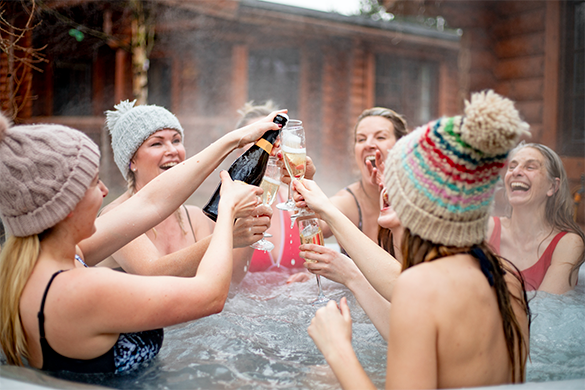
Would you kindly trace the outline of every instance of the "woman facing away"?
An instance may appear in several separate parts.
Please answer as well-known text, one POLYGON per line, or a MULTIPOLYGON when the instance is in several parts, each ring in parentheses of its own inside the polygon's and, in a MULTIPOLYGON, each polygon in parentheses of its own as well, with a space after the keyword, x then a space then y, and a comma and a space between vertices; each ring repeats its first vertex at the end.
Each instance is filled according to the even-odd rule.
POLYGON ((15 126, 9 129, 7 119, 0 115, 0 213, 10 235, 0 255, 0 341, 9 364, 22 365, 25 359, 31 367, 52 371, 121 373, 131 370, 156 356, 162 343, 163 327, 196 319, 221 311, 227 297, 232 273, 233 224, 236 218, 250 215, 255 208, 261 188, 232 182, 227 172, 222 172, 222 192, 218 219, 210 243, 194 277, 138 276, 97 267, 85 268, 83 262, 94 264, 107 257, 172 214, 198 187, 226 155, 236 148, 258 139, 266 130, 277 130, 273 113, 265 119, 247 127, 230 132, 191 158, 158 176, 111 213, 96 217, 108 190, 99 179, 99 148, 82 132, 58 125, 15 126))
POLYGON ((489 243, 496 253, 512 262, 520 269, 525 280, 527 290, 539 290, 560 295, 576 287, 579 268, 585 260, 585 235, 574 220, 574 208, 566 173, 560 158, 553 150, 541 144, 529 143, 522 143, 511 152, 504 180, 506 198, 511 210, 509 217, 495 217, 489 221, 488 230, 489 243))
MULTIPOLYGON (((529 349, 529 312, 521 276, 515 268, 495 255, 484 241, 485 229, 499 171, 504 165, 508 153, 527 126, 520 118, 512 102, 490 91, 472 94, 470 103, 466 101, 465 116, 439 119, 414 131, 399 141, 390 152, 385 167, 385 180, 389 201, 404 229, 401 247, 402 255, 402 271, 396 279, 387 261, 376 261, 368 266, 362 261, 355 263, 378 291, 383 277, 392 285, 389 321, 386 388, 450 388, 483 386, 523 382, 525 377, 525 364, 529 349)), ((339 306, 333 301, 317 311, 308 331, 344 388, 375 388, 360 364, 351 346, 351 317, 346 301, 343 297, 339 306)), ((306 204, 328 222, 342 244, 350 244, 354 238, 335 222, 341 213, 329 203, 320 202, 321 196, 314 182, 307 181, 293 183, 306 204)), ((349 250, 356 250, 357 246, 345 245, 349 250)))
MULTIPOLYGON (((185 161, 186 153, 183 143, 184 131, 177 118, 164 108, 154 105, 134 106, 135 102, 124 101, 115 106, 115 110, 106 112, 106 125, 111 135, 114 158, 117 165, 128 184, 128 190, 104 208, 100 214, 109 213, 136 194, 148 183, 167 170, 185 161)), ((169 217, 119 250, 99 265, 114 268, 120 267, 130 273, 146 275, 193 276, 202 257, 209 244, 213 230, 213 222, 205 216, 199 207, 182 205, 169 217), (184 251, 174 256, 165 256, 182 250, 184 251)), ((261 238, 263 233, 270 224, 270 212, 265 206, 259 206, 262 217, 252 216, 238 219, 234 227, 234 252, 233 281, 237 283, 245 276, 248 262, 253 252, 249 245, 261 238)))

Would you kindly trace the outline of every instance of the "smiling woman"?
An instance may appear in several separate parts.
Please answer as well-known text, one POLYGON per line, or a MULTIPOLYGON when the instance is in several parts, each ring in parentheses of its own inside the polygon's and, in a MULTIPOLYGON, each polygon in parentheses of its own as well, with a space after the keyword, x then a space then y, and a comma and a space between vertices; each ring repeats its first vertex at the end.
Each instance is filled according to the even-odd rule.
MULTIPOLYGON (((108 213, 132 197, 159 175, 185 161, 186 153, 183 143, 184 131, 177 118, 165 108, 154 105, 134 106, 135 102, 124 101, 115 106, 116 110, 107 112, 107 126, 112 136, 112 147, 116 163, 128 184, 128 191, 123 194, 103 209, 102 213, 108 213)), ((198 261, 189 261, 160 259, 165 256, 193 246, 198 254, 194 259, 200 259, 206 249, 213 231, 213 222, 207 218, 199 207, 188 205, 182 205, 169 217, 100 264, 112 268, 121 268, 127 272, 139 274, 166 274, 178 276, 193 276, 197 269, 198 261)), ((247 272, 247 262, 254 251, 247 246, 261 238, 263 232, 269 225, 269 216, 240 219, 235 225, 234 238, 234 259, 234 268, 233 281, 240 282, 247 272)))
POLYGON ((522 272, 528 290, 542 290, 550 293, 561 294, 573 289, 576 285, 579 267, 585 260, 585 236, 573 218, 574 210, 565 170, 559 156, 547 146, 532 143, 520 145, 512 151, 504 179, 507 200, 511 208, 511 216, 501 218, 495 217, 490 221, 488 235, 490 244, 497 253, 515 264, 522 272))
MULTIPOLYGON (((354 153, 355 161, 360 173, 360 179, 341 190, 331 198, 332 203, 338 208, 362 231, 376 243, 378 237, 379 193, 380 187, 370 181, 370 168, 376 166, 376 155, 381 164, 386 158, 388 152, 401 137, 407 134, 407 124, 403 116, 390 109, 381 107, 375 107, 366 110, 358 117, 354 133, 354 153)), ((321 227, 326 238, 332 235, 330 229, 326 226, 321 227)))

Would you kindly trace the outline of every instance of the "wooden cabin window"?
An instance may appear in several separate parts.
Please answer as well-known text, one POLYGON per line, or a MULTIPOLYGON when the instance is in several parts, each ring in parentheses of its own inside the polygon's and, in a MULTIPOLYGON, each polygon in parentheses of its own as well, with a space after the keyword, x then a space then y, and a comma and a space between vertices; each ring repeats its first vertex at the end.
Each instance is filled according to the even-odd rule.
POLYGON ((433 62, 402 58, 399 58, 389 54, 377 54, 375 64, 375 105, 390 108, 405 116, 411 128, 428 122, 438 115, 437 95, 438 91, 438 65, 433 62))
POLYGON ((173 111, 171 106, 172 104, 172 94, 171 63, 170 59, 164 58, 153 58, 149 60, 148 77, 148 100, 149 104, 153 104, 164 107, 170 111, 173 111))
POLYGON ((564 155, 582 157, 585 152, 585 108, 585 1, 566 1, 564 5, 562 28, 563 44, 561 52, 561 94, 560 111, 561 115, 559 137, 558 141, 560 153, 564 155))
POLYGON ((54 66, 54 72, 53 91, 54 95, 53 102, 53 116, 87 116, 92 115, 92 66, 90 61, 77 60, 74 62, 55 61, 54 66))
POLYGON ((300 55, 298 50, 287 48, 281 48, 277 49, 272 49, 250 50, 249 54, 248 67, 249 86, 248 93, 249 100, 254 100, 256 103, 261 104, 268 100, 272 100, 280 107, 286 107, 290 113, 298 113, 298 96, 299 92, 298 87, 300 83, 300 55))

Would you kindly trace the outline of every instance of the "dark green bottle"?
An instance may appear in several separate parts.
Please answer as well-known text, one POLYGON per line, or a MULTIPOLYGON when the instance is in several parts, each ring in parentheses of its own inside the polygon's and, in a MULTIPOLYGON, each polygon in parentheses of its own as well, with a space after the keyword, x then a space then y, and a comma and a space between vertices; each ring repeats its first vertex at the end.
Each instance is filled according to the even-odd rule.
MULTIPOLYGON (((232 163, 228 171, 233 181, 238 180, 256 186, 260 185, 264 175, 269 157, 274 143, 279 135, 279 130, 269 130, 251 147, 232 163)), ((213 195, 203 208, 203 213, 215 222, 217 219, 218 207, 220 196, 221 182, 220 182, 213 195)), ((274 123, 281 125, 281 128, 285 126, 288 121, 288 116, 285 114, 279 114, 274 118, 274 123)))

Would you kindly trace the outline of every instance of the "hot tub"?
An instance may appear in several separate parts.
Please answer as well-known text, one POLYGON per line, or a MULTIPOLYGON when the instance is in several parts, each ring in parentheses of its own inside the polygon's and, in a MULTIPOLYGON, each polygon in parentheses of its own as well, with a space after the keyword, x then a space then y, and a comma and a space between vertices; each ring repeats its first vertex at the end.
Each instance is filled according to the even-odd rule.
MULTIPOLYGON (((240 286, 232 291, 222 313, 165 330, 165 339, 162 350, 156 359, 138 372, 123 376, 85 375, 66 376, 66 380, 88 383, 90 388, 108 387, 126 389, 338 389, 339 385, 322 356, 308 335, 306 330, 316 310, 310 303, 317 297, 317 287, 314 279, 306 283, 284 284, 288 274, 284 272, 249 273, 240 286)), ((527 384, 492 387, 503 389, 585 389, 585 268, 581 268, 577 290, 561 296, 542 293, 534 294, 530 303, 534 316, 531 335, 531 360, 527 365, 527 384)), ((323 279, 324 292, 329 298, 339 300, 343 295, 348 298, 353 320, 353 344, 360 361, 378 388, 385 387, 386 344, 348 290, 339 284, 323 279)), ((70 382, 63 382, 33 369, 2 366, 0 370, 0 389, 27 389, 53 387, 65 388, 70 382)))

